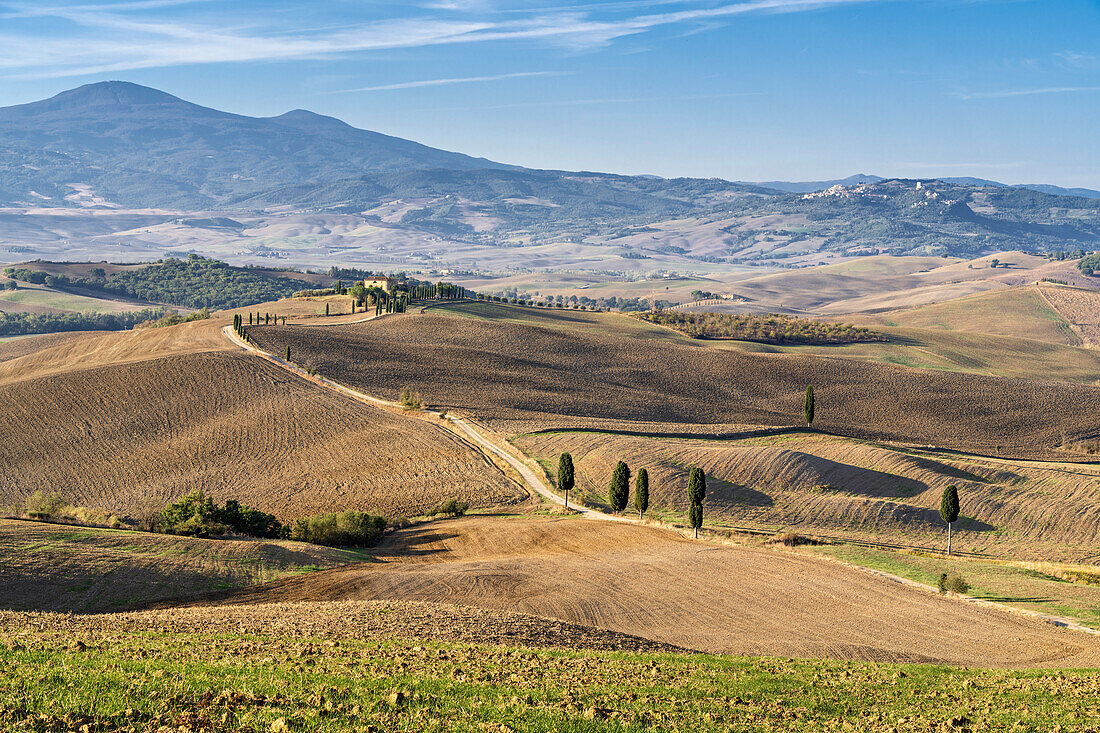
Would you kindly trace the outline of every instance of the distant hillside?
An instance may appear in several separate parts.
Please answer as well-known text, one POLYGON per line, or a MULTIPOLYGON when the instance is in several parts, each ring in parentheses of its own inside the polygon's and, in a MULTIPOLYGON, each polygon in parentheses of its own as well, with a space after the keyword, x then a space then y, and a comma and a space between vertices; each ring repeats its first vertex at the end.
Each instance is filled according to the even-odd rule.
POLYGON ((739 183, 720 179, 666 178, 521 168, 352 127, 339 120, 299 109, 272 118, 253 118, 202 107, 157 90, 123 81, 85 85, 42 101, 0 109, 0 205, 17 211, 0 213, 0 242, 12 253, 91 258, 166 254, 180 249, 224 256, 267 257, 307 263, 361 248, 342 262, 388 265, 442 260, 452 248, 465 252, 466 263, 496 261, 506 269, 515 263, 499 256, 500 248, 562 243, 604 247, 596 256, 567 255, 560 266, 573 267, 570 256, 597 270, 694 268, 782 260, 799 265, 820 263, 830 254, 944 254, 969 256, 1002 250, 1071 251, 1100 249, 1100 199, 1084 189, 1079 196, 1055 187, 1019 188, 977 179, 903 181, 862 174, 838 181, 739 183), (283 226, 265 218, 293 212, 327 217, 283 226), (27 209, 83 208, 97 215, 71 218, 27 209), (623 266, 622 260, 653 260, 647 267, 623 266))
MULTIPOLYGON (((712 192, 753 191, 757 188, 716 181, 693 182, 596 174, 530 170, 426 146, 418 143, 352 127, 339 120, 298 109, 273 118, 253 118, 202 107, 157 90, 125 82, 106 82, 83 86, 43 101, 0 109, 0 204, 81 206, 114 205, 131 208, 248 209, 284 204, 358 211, 395 199, 451 197, 487 203, 521 226, 531 209, 552 220, 564 215, 574 220, 592 217, 597 206, 599 218, 675 214, 694 207, 712 192), (551 206, 531 206, 525 199, 543 200, 551 206)), ((446 233, 460 233, 469 228, 449 221, 437 205, 414 215, 446 233)))
MULTIPOLYGON (((1068 188, 1047 184, 1007 184, 993 180, 970 177, 938 177, 936 180, 959 185, 981 187, 1024 188, 1055 195, 1078 196, 1086 198, 1100 198, 1100 191, 1086 188, 1068 188)), ((880 176, 865 174, 856 174, 843 179, 812 181, 774 181, 756 182, 754 185, 789 193, 807 193, 819 191, 839 185, 855 185, 865 183, 878 183, 888 179, 880 176)))

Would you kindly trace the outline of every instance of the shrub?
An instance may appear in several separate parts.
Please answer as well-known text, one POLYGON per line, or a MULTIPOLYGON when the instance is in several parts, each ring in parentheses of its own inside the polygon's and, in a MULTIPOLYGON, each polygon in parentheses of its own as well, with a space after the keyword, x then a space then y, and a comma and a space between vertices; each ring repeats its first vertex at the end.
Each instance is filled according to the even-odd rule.
POLYGON ((442 503, 425 514, 431 516, 445 515, 457 517, 465 515, 469 508, 469 503, 457 500, 452 498, 442 503))
POLYGON ((773 544, 791 547, 806 545, 817 545, 821 543, 816 540, 791 532, 786 532, 777 534, 766 540, 765 544, 773 544))
POLYGON ((27 497, 24 503, 24 510, 27 515, 34 518, 51 518, 59 515, 63 509, 69 506, 69 502, 56 492, 47 493, 39 490, 27 497))
POLYGON ((937 584, 939 592, 942 594, 949 592, 960 594, 964 594, 968 592, 970 588, 969 584, 960 576, 956 574, 949 574, 945 572, 941 574, 937 584))
POLYGON ((375 543, 381 536, 386 524, 384 518, 355 511, 334 512, 296 521, 288 537, 293 540, 329 546, 367 546, 375 543))
POLYGON ((402 390, 400 397, 400 402, 403 407, 408 410, 418 410, 423 408, 423 402, 419 392, 413 393, 410 389, 406 388, 402 390))

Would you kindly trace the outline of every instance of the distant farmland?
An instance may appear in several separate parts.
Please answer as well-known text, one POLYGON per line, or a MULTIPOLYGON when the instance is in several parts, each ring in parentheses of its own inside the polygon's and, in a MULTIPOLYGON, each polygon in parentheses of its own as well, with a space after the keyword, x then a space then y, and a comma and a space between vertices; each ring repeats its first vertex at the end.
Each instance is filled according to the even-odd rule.
POLYGON ((618 316, 563 318, 537 317, 534 324, 518 322, 523 309, 465 305, 463 316, 435 310, 368 323, 324 328, 258 327, 249 332, 269 353, 282 354, 289 345, 296 361, 313 366, 327 376, 394 400, 403 388, 418 389, 429 403, 458 409, 502 425, 505 420, 513 432, 568 426, 623 424, 630 429, 645 431, 647 422, 675 426, 711 425, 711 432, 724 432, 732 425, 799 426, 806 385, 813 385, 818 395, 818 428, 846 435, 1004 455, 1047 456, 1065 441, 1100 431, 1100 389, 1091 386, 921 370, 850 360, 779 354, 754 354, 708 348, 659 328, 618 316), (487 318, 466 317, 483 312, 487 318))

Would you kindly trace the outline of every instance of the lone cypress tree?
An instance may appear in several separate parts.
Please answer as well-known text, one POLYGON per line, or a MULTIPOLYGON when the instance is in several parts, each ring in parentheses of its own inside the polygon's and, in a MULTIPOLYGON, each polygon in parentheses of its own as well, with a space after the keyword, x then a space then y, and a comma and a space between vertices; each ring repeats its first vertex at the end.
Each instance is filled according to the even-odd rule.
POLYGON ((289 345, 287 345, 286 350, 286 356, 285 360, 289 363, 291 356, 291 349, 289 345))
POLYGON ((570 453, 563 453, 559 456, 558 469, 558 488, 564 492, 564 506, 568 509, 568 497, 569 491, 573 489, 575 477, 572 457, 570 453))
POLYGON ((640 468, 637 473, 635 483, 634 504, 639 513, 639 518, 643 519, 649 503, 649 488, 648 473, 645 468, 640 468))
POLYGON ((702 525, 703 515, 702 505, 698 503, 692 503, 689 509, 688 517, 689 525, 694 529, 694 537, 698 539, 698 533, 699 529, 702 525))
POLYGON ((617 464, 614 470, 611 481, 609 493, 609 501, 612 509, 616 512, 620 512, 624 510, 627 504, 629 496, 629 489, 630 471, 628 466, 624 461, 620 460, 617 464))
POLYGON ((328 316, 330 315, 330 304, 326 302, 325 309, 325 315, 328 316))
POLYGON ((960 509, 957 487, 954 485, 949 485, 945 489, 941 496, 939 512, 941 519, 947 523, 948 527, 948 556, 951 556, 951 535, 952 523, 957 520, 960 509))
POLYGON ((706 481, 704 471, 698 467, 694 467, 690 470, 688 486, 689 501, 693 504, 702 504, 705 498, 706 492, 706 481))
POLYGON ((804 416, 807 426, 811 425, 814 419, 815 413, 815 400, 813 386, 808 386, 807 388, 804 406, 804 416))
POLYGON ((688 492, 690 505, 688 517, 690 526, 694 529, 694 536, 698 538, 698 531, 702 524, 703 512, 702 505, 706 495, 706 481, 704 471, 698 467, 693 467, 689 473, 688 492))

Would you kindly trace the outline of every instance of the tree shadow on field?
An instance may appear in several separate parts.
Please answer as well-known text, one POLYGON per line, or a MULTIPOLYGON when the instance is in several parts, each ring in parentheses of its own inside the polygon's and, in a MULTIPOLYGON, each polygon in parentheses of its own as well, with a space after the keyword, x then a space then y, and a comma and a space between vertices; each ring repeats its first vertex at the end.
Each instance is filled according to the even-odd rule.
POLYGON ((934 459, 911 454, 906 456, 915 463, 918 467, 950 478, 984 484, 993 483, 1003 483, 1015 480, 1020 478, 1018 474, 1005 470, 998 470, 992 477, 985 477, 964 469, 941 462, 934 459))
POLYGON ((707 476, 708 492, 707 501, 719 506, 727 506, 731 508, 748 506, 757 507, 771 507, 774 503, 772 497, 765 493, 747 486, 730 482, 709 475, 707 476))
POLYGON ((1058 600, 1054 598, 1037 596, 1033 597, 1023 596, 1014 596, 994 594, 987 593, 983 594, 978 594, 970 593, 973 597, 994 602, 1007 603, 1052 603, 1058 600))
POLYGON ((378 556, 401 557, 423 557, 447 552, 447 548, 440 546, 430 546, 459 536, 458 533, 440 531, 434 528, 415 528, 402 531, 395 537, 379 549, 378 556))

